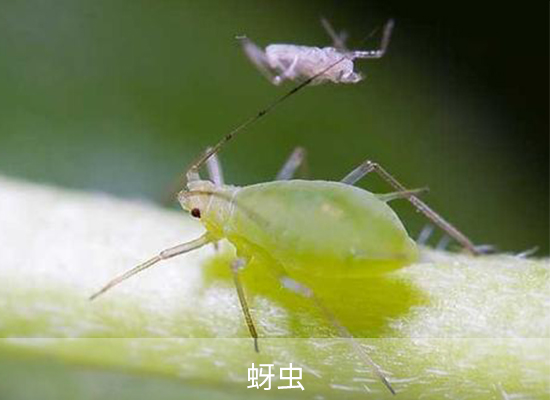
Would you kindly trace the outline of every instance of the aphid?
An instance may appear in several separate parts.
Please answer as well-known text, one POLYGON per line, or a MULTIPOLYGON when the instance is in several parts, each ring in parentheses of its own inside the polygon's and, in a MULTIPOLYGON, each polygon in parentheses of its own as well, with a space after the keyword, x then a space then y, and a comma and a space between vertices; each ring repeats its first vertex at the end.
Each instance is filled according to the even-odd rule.
POLYGON ((472 254, 477 254, 478 250, 469 239, 414 195, 419 191, 408 190, 381 166, 371 161, 365 161, 338 182, 315 180, 310 181, 293 179, 295 172, 304 161, 305 153, 302 149, 296 149, 281 169, 275 181, 243 187, 225 185, 216 153, 238 133, 264 116, 282 102, 322 76, 345 60, 345 55, 324 68, 238 126, 200 156, 186 171, 186 188, 178 193, 180 205, 204 225, 206 232, 199 238, 162 251, 156 256, 115 278, 90 298, 96 298, 121 282, 159 262, 226 239, 236 247, 238 257, 230 266, 244 318, 255 347, 258 352, 258 336, 239 277, 239 271, 253 258, 262 260, 270 269, 283 288, 309 299, 321 310, 341 337, 349 340, 350 344, 393 394, 393 388, 375 363, 313 290, 292 277, 295 273, 321 274, 381 273, 405 266, 417 260, 418 252, 416 245, 395 213, 387 204, 392 199, 406 198, 424 215, 472 254), (375 172, 394 188, 394 193, 377 195, 352 185, 371 172, 375 172), (202 180, 198 170, 207 163, 210 180, 202 180))
POLYGON ((327 82, 340 83, 357 83, 363 79, 363 75, 354 71, 354 59, 374 59, 383 57, 387 49, 394 23, 391 19, 385 24, 379 49, 373 50, 348 50, 344 43, 347 35, 343 32, 339 34, 335 32, 327 20, 322 19, 323 26, 333 41, 333 46, 318 48, 320 47, 286 44, 270 44, 263 50, 246 37, 240 37, 244 52, 261 73, 275 85, 279 85, 286 80, 301 81, 317 75, 313 83, 318 84, 327 82), (342 58, 344 59, 338 66, 328 69, 324 73, 318 74, 329 66, 342 58))

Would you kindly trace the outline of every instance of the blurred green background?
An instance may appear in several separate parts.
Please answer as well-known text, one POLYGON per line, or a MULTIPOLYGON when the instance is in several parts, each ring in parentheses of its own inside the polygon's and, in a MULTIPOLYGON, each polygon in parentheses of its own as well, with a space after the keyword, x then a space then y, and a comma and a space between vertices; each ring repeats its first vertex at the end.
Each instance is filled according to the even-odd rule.
MULTIPOLYGON (((158 201, 176 177, 198 153, 256 111, 292 87, 277 88, 270 85, 245 58, 234 36, 245 34, 261 45, 280 42, 323 46, 330 43, 319 23, 320 15, 329 18, 337 29, 347 29, 351 35, 350 46, 376 46, 376 39, 362 45, 360 39, 391 16, 397 21, 389 52, 383 60, 357 62, 368 78, 359 85, 310 87, 295 96, 224 149, 221 155, 229 183, 246 184, 270 180, 294 145, 307 147, 312 178, 338 179, 366 158, 378 161, 410 187, 431 187, 425 200, 478 243, 493 244, 505 251, 519 251, 539 245, 540 254, 548 254, 548 58, 546 36, 547 14, 499 4, 498 9, 457 5, 399 5, 395 2, 263 1, 176 1, 66 0, 20 1, 0 0, 0 174, 70 187, 158 201)), ((405 203, 396 206, 414 236, 424 223, 405 203)), ((373 177, 361 183, 375 192, 389 190, 373 177)))

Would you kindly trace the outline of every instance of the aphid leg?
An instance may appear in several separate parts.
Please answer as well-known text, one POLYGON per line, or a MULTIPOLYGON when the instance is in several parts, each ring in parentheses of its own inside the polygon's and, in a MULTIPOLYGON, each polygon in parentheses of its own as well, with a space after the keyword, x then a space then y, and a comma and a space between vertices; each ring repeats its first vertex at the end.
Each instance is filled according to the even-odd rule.
MULTIPOLYGON (((481 254, 476 247, 467 237, 422 201, 412 194, 408 199, 418 211, 422 213, 431 221, 459 243, 472 254, 481 254)), ((389 173, 377 163, 367 160, 343 178, 341 182, 352 185, 371 172, 375 172, 383 179, 395 189, 399 191, 406 191, 407 189, 389 173)))
POLYGON ((211 242, 211 239, 208 234, 204 234, 199 238, 162 251, 156 256, 117 277, 109 282, 100 290, 88 298, 93 300, 107 291, 136 274, 152 266, 160 261, 168 259, 191 251, 199 248, 211 242))
POLYGON ((290 65, 287 67, 280 65, 280 69, 283 71, 281 74, 277 75, 272 79, 272 83, 276 85, 277 85, 281 84, 284 80, 288 79, 292 79, 294 75, 294 71, 295 67, 296 66, 299 59, 298 55, 295 55, 290 65))
POLYGON ((233 277, 234 282, 237 292, 242 311, 250 334, 254 341, 254 347, 256 352, 259 353, 258 339, 258 335, 252 318, 250 312, 244 291, 241 283, 239 277, 239 270, 244 266, 245 262, 243 259, 235 259, 231 264, 231 270, 233 277))
POLYGON ((352 51, 350 55, 351 59, 359 58, 370 59, 383 57, 388 47, 393 29, 395 20, 391 19, 386 22, 383 31, 380 46, 377 50, 357 51, 352 51))
POLYGON ((264 50, 262 49, 245 36, 241 36, 237 37, 241 42, 244 53, 260 72, 263 75, 275 85, 279 85, 282 81, 281 77, 277 76, 269 63, 268 59, 264 50))
POLYGON ((307 153, 305 149, 301 147, 296 147, 286 161, 283 166, 279 171, 275 179, 276 180, 289 180, 293 178, 295 174, 298 169, 302 169, 302 173, 304 173, 306 157, 307 153))
POLYGON ((443 251, 447 248, 451 240, 449 236, 445 234, 441 238, 438 242, 436 246, 436 250, 443 251))
POLYGON ((339 33, 335 31, 330 23, 325 17, 321 18, 321 23, 327 34, 329 35, 333 42, 333 45, 335 48, 344 52, 350 51, 345 47, 345 42, 348 36, 347 32, 343 31, 339 33))
POLYGON ((311 289, 285 275, 280 277, 281 285, 286 289, 309 299, 324 313, 326 318, 330 321, 333 326, 338 332, 339 336, 347 340, 361 358, 366 364, 370 365, 374 372, 391 393, 395 395, 395 391, 381 370, 379 366, 375 363, 364 349, 354 338, 351 334, 348 329, 343 326, 329 309, 325 307, 318 297, 313 292, 311 289))
POLYGON ((422 246, 425 245, 431 236, 434 230, 434 226, 431 224, 426 224, 422 229, 416 241, 417 244, 422 246))
MULTIPOLYGON (((213 154, 213 156, 208 159, 206 164, 209 177, 212 182, 218 187, 222 186, 224 184, 223 171, 217 154, 213 154)), ((211 147, 206 150, 210 151, 211 147)))
POLYGON ((389 202, 394 200, 403 199, 408 199, 409 197, 427 192, 429 190, 426 186, 425 188, 421 188, 402 191, 387 193, 381 194, 377 194, 378 199, 385 202, 389 202))
POLYGON ((480 245, 476 245, 476 248, 480 254, 487 254, 494 253, 498 250, 497 249, 494 245, 487 244, 484 244, 480 245))
POLYGON ((520 258, 527 258, 533 255, 539 250, 538 246, 535 246, 535 247, 525 250, 519 253, 515 254, 515 257, 520 258))

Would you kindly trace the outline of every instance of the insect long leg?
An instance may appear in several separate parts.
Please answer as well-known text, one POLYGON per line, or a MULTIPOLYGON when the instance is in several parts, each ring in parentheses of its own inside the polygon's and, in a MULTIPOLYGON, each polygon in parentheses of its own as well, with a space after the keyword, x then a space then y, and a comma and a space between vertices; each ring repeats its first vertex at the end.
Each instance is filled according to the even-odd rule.
POLYGON ((333 46, 337 49, 345 52, 349 52, 348 51, 345 44, 348 34, 344 31, 337 33, 327 19, 323 17, 321 19, 321 23, 323 27, 327 33, 333 41, 333 46))
POLYGON ((277 85, 281 84, 284 80, 292 78, 294 74, 294 70, 297 64, 299 59, 298 55, 295 55, 291 63, 288 67, 283 70, 282 74, 275 76, 273 83, 277 85))
POLYGON ((283 287, 293 292, 309 299, 324 313, 326 318, 330 321, 333 326, 338 332, 339 336, 349 341, 350 344, 365 363, 369 365, 382 382, 389 390, 393 395, 397 394, 379 367, 371 358, 361 345, 360 346, 351 334, 348 329, 343 326, 329 309, 325 307, 319 298, 306 286, 296 281, 285 275, 280 278, 280 281, 283 287))
MULTIPOLYGON (((207 160, 206 164, 209 178, 214 184, 215 186, 220 187, 224 185, 224 181, 223 172, 222 168, 221 163, 216 153, 211 158, 207 160)), ((213 242, 214 250, 219 251, 219 242, 213 242)))
POLYGON ((422 229, 416 241, 417 245, 426 245, 433 232, 434 228, 433 225, 428 223, 422 229))
POLYGON ((276 85, 280 83, 280 81, 275 74, 271 66, 270 65, 264 50, 262 49, 245 36, 240 36, 236 38, 240 40, 245 54, 254 65, 260 72, 263 75, 274 84, 276 85))
POLYGON ((301 147, 296 147, 286 161, 283 166, 279 171, 275 179, 276 180, 288 180, 292 179, 295 175, 296 171, 301 168, 302 170, 305 168, 305 164, 307 153, 305 149, 301 147))
POLYGON ((243 288, 239 278, 239 269, 243 267, 245 261, 241 259, 237 259, 231 263, 231 271, 241 307, 245 320, 247 326, 250 334, 254 341, 254 347, 256 352, 259 353, 258 339, 258 335, 251 315, 243 288))
POLYGON ((216 153, 212 157, 207 160, 207 166, 208 174, 210 179, 215 185, 219 187, 224 184, 224 180, 222 166, 216 153))
POLYGON ((115 278, 109 282, 101 289, 91 296, 89 299, 93 300, 107 291, 136 274, 152 266, 160 261, 168 259, 191 251, 199 248, 211 242, 211 239, 208 234, 205 234, 197 239, 196 239, 162 251, 156 256, 115 278))
POLYGON ((395 20, 391 19, 386 22, 383 31, 380 46, 377 50, 357 51, 351 51, 351 58, 356 58, 371 59, 382 58, 385 54, 387 50, 390 40, 394 25, 394 21, 395 20))
POLYGON ((387 193, 381 194, 377 194, 378 199, 385 202, 388 202, 399 199, 408 199, 409 197, 427 192, 430 189, 426 188, 421 188, 402 191, 387 193))
MULTIPOLYGON (((461 232, 432 209, 425 203, 413 195, 407 198, 413 204, 415 208, 459 243, 472 254, 478 255, 480 252, 472 242, 461 232)), ((375 172, 383 179, 394 188, 399 191, 407 191, 407 189, 395 178, 377 163, 367 160, 342 179, 341 182, 352 185, 371 172, 375 172)))
POLYGON ((448 246, 450 241, 450 237, 447 235, 443 235, 436 245, 436 249, 442 251, 444 251, 447 247, 448 246))

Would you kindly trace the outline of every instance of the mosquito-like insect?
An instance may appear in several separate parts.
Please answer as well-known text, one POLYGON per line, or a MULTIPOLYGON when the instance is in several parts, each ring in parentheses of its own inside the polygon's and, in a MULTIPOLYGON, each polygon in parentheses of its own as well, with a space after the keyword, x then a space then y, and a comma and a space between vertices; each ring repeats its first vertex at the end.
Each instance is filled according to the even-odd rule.
POLYGON ((338 35, 326 19, 322 19, 322 25, 333 40, 333 46, 318 48, 320 47, 288 44, 270 44, 263 50, 246 37, 240 37, 245 54, 264 76, 277 86, 286 80, 303 80, 317 76, 313 83, 318 84, 326 82, 341 83, 357 83, 363 79, 363 74, 354 71, 354 59, 375 59, 383 57, 386 52, 394 25, 392 18, 385 24, 379 48, 374 50, 348 50, 345 45, 347 35, 344 31, 338 35), (338 60, 344 58, 337 66, 326 70, 323 74, 319 73, 338 60))
POLYGON ((225 185, 217 157, 219 150, 240 132, 263 117, 286 99, 326 74, 348 58, 344 55, 288 92, 229 132, 214 146, 206 150, 186 171, 186 188, 179 192, 178 199, 182 207, 205 226, 206 232, 199 238, 161 251, 158 255, 117 277, 90 297, 94 299, 125 280, 159 262, 226 239, 236 247, 238 257, 230 266, 246 324, 258 352, 258 336, 238 273, 252 259, 259 259, 268 265, 283 288, 309 299, 321 310, 341 337, 349 340, 351 345, 391 392, 396 393, 380 369, 312 289, 292 277, 295 272, 318 274, 346 274, 351 271, 364 274, 380 274, 411 264, 418 259, 418 249, 396 214, 387 204, 392 199, 407 198, 414 207, 472 254, 477 254, 478 250, 468 238, 417 197, 417 191, 408 190, 380 165, 371 161, 365 161, 338 182, 293 179, 296 171, 304 161, 305 153, 300 147, 294 151, 279 172, 275 181, 242 187, 225 185), (392 193, 377 195, 353 185, 370 172, 378 174, 394 189, 392 193), (202 180, 198 171, 207 163, 210 180, 202 180))

